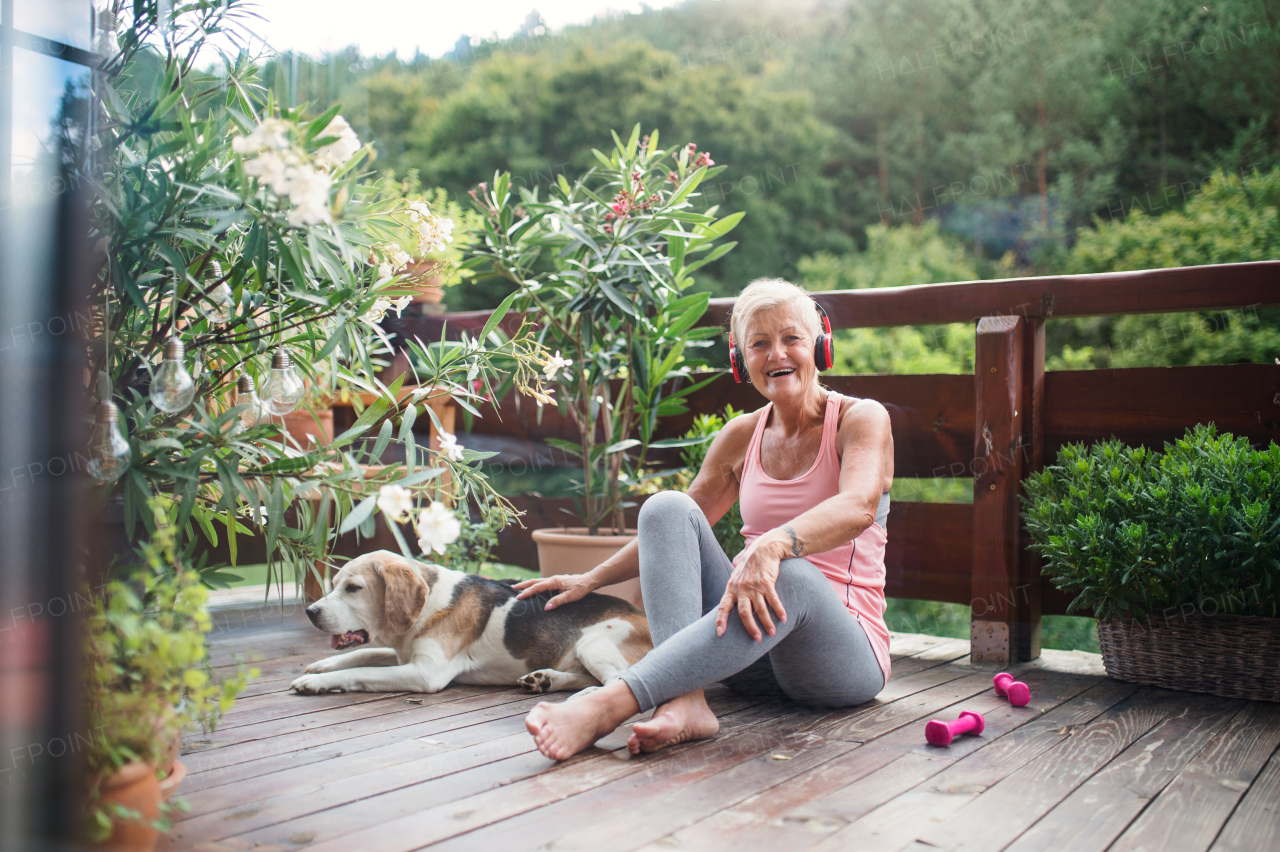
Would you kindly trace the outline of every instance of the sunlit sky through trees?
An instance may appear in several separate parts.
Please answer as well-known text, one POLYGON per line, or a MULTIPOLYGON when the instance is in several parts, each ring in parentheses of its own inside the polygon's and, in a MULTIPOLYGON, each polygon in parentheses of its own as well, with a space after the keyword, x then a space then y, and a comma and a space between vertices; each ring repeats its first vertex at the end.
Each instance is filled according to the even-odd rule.
POLYGON ((503 39, 515 33, 534 9, 551 29, 588 22, 595 16, 676 5, 677 0, 545 0, 475 0, 468 2, 432 0, 367 0, 354 4, 346 0, 259 0, 256 10, 265 20, 254 21, 250 27, 275 50, 319 54, 355 45, 363 55, 384 55, 394 50, 402 57, 413 56, 417 50, 435 58, 453 49, 459 37, 485 38, 495 35, 503 39))

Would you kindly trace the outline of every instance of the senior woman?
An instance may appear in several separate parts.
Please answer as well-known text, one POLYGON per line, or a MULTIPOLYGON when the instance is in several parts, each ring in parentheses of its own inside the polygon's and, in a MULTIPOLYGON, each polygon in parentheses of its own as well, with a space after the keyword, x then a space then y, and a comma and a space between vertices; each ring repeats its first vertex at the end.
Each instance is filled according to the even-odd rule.
POLYGON ((634 723, 627 747, 634 754, 716 734, 719 722, 705 701, 702 687, 750 670, 772 676, 776 686, 797 702, 828 707, 852 706, 871 700, 889 677, 889 635, 884 620, 884 557, 893 453, 889 416, 878 402, 844 397, 821 388, 817 373, 830 357, 820 346, 823 329, 817 304, 800 288, 779 279, 753 281, 737 298, 731 321, 731 341, 742 355, 735 365, 769 402, 761 409, 729 421, 713 442, 688 494, 667 492, 652 496, 641 509, 637 539, 587 574, 551 577, 517 584, 521 597, 555 590, 547 609, 578 599, 594 589, 639 575, 654 649, 611 684, 559 704, 539 703, 527 716, 526 725, 543 755, 561 761, 579 752, 635 714, 657 708, 651 720, 634 723), (746 548, 731 561, 718 544, 710 528, 737 500, 740 504, 746 548))

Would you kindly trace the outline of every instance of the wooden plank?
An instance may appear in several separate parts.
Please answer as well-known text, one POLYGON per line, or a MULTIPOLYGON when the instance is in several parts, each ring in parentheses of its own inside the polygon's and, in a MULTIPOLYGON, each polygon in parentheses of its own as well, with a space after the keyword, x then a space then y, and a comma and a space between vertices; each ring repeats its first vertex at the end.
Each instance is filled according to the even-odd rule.
MULTIPOLYGON (((529 751, 516 756, 458 772, 415 785, 238 836, 239 840, 252 843, 288 843, 301 832, 309 835, 307 843, 317 843, 320 849, 343 843, 343 848, 369 852, 382 848, 413 849, 425 842, 421 833, 412 829, 428 815, 430 837, 448 836, 465 830, 472 822, 494 819, 507 808, 530 808, 529 802, 542 803, 548 791, 577 790, 583 784, 589 789, 608 779, 642 771, 654 762, 631 760, 622 746, 626 737, 612 737, 608 751, 597 746, 559 765, 536 752, 526 734, 529 751)), ((722 731, 750 730, 778 716, 778 708, 753 706, 747 701, 723 695, 716 701, 716 709, 745 708, 722 716, 722 731)))
POLYGON ((987 726, 982 736, 958 739, 949 749, 937 749, 923 744, 918 726, 905 726, 832 760, 801 777, 762 791, 681 831, 642 848, 647 852, 673 847, 704 850, 732 849, 736 852, 766 852, 804 849, 846 824, 850 805, 868 811, 1013 729, 1027 723, 1099 683, 1099 678, 1056 677, 1053 673, 1030 671, 1018 675, 1034 687, 1037 701, 1034 711, 1013 707, 989 691, 965 703, 964 707, 984 714, 987 726))
POLYGON ((1000 664, 1035 658, 1039 651, 1039 576, 1026 576, 1021 554, 1020 485, 1031 449, 1024 441, 1025 421, 1030 417, 1032 401, 1027 395, 1033 383, 1026 319, 1013 316, 988 316, 979 321, 976 338, 975 379, 974 489, 972 550, 971 631, 971 654, 973 661, 1000 664))
MULTIPOLYGON (((815 293, 815 299, 825 307, 835 328, 880 327, 976 321, 979 317, 999 315, 1058 318, 1191 311, 1212 311, 1280 304, 1280 261, 1257 262, 1083 275, 1051 276, 815 293)), ((703 324, 726 325, 733 298, 712 299, 703 324)))
MULTIPOLYGON (((330 744, 377 731, 406 726, 418 722, 465 712, 468 708, 460 704, 460 699, 475 696, 476 692, 448 690, 434 695, 423 695, 423 704, 363 705, 355 709, 376 708, 381 712, 343 713, 344 718, 318 713, 314 719, 300 718, 288 723, 268 723, 274 733, 259 725, 257 730, 245 736, 245 729, 236 729, 238 735, 233 743, 219 742, 217 731, 184 741, 183 759, 192 771, 204 771, 218 767, 226 767, 252 760, 330 744)), ((499 699, 513 695, 513 690, 496 691, 499 699)))
POLYGON ((1136 368, 1111 370, 1051 372, 1045 377, 1047 459, 1054 459, 1061 446, 1070 442, 1096 442, 1114 436, 1126 443, 1162 449, 1165 442, 1181 438, 1187 427, 1200 423, 1216 423, 1221 430, 1245 437, 1253 443, 1265 445, 1280 438, 1280 366, 1272 364, 1234 364, 1210 366, 1136 368))
MULTIPOLYGON (((895 437, 895 474, 900 477, 966 476, 972 456, 974 405, 972 375, 823 375, 823 384, 844 395, 874 399, 884 404, 889 413, 895 437)), ((482 408, 483 417, 474 420, 469 434, 500 436, 525 442, 530 464, 534 469, 574 465, 574 461, 560 451, 538 445, 536 452, 534 444, 552 438, 575 442, 579 433, 573 422, 547 407, 540 416, 537 409, 511 392, 494 407, 482 408)), ((751 385, 734 383, 728 373, 700 373, 693 376, 694 382, 710 378, 714 380, 689 398, 689 413, 661 419, 654 439, 682 436, 690 427, 695 416, 702 413, 721 413, 729 403, 739 410, 754 411, 766 402, 751 385)))
MULTIPOLYGON (((551 771, 531 771, 527 780, 421 812, 422 795, 403 805, 404 815, 387 824, 331 841, 332 848, 359 848, 363 850, 407 849, 442 840, 598 787, 608 779, 636 773, 661 771, 679 775, 683 767, 735 757, 745 759, 736 731, 784 719, 792 720, 786 734, 793 732, 797 719, 826 717, 832 713, 805 710, 794 705, 767 703, 722 718, 721 734, 709 742, 690 743, 632 760, 623 749, 616 753, 621 761, 589 751, 564 764, 555 765, 545 760, 534 769, 551 771), (625 771, 617 772, 608 764, 621 764, 625 771)), ((932 671, 892 680, 883 694, 904 697, 961 675, 960 671, 941 676, 932 671)), ((616 749, 625 741, 625 731, 611 735, 616 749)), ((254 839, 276 842, 278 835, 261 835, 254 839)), ((381 815, 389 805, 379 804, 381 815)), ((833 715, 844 715, 850 711, 836 711, 833 715)))
MULTIPOLYGON (((860 747, 855 744, 784 732, 778 743, 752 742, 744 750, 750 757, 708 777, 672 779, 673 783, 649 787, 628 783, 625 791, 604 789, 596 793, 601 807, 584 802, 570 804, 589 808, 589 815, 565 822, 552 842, 556 850, 591 852, 602 849, 623 852, 659 839, 719 811, 732 806, 762 789, 791 783, 801 776, 860 747)), ((623 786, 615 781, 610 787, 623 786)))
POLYGON ((1103 852, 1176 775, 1243 707, 1242 701, 1202 696, 1190 698, 1185 713, 1171 716, 1140 738, 1016 839, 1006 852, 1052 852, 1068 848, 1075 852, 1103 852))
MULTIPOLYGON (((169 848, 180 849, 198 841, 218 840, 239 835, 428 781, 532 751, 536 748, 526 731, 521 731, 451 750, 413 740, 397 748, 407 757, 400 761, 383 753, 372 756, 358 755, 356 760, 335 760, 313 767, 309 782, 296 783, 296 777, 266 776, 235 805, 207 810, 178 822, 164 844, 169 848), (268 783, 277 778, 289 784, 276 790, 263 789, 263 781, 268 783), (348 775, 344 770, 357 769, 348 775)), ((523 728, 522 719, 513 719, 503 729, 523 728)), ((219 798, 215 804, 223 805, 226 798, 219 798)))
MULTIPOLYGON (((1024 450, 1017 492, 1019 496, 1018 517, 1021 518, 1022 479, 1043 469, 1045 454, 1045 361, 1046 331, 1044 318, 1032 318, 1023 323, 1022 353, 1023 357, 1021 397, 1026 408, 1023 414, 1021 439, 1024 450)), ((1025 546, 1030 542, 1020 520, 1015 525, 1018 536, 1018 578, 1027 593, 1019 605, 1018 659, 1032 660, 1040 657, 1042 642, 1042 589, 1044 585, 1039 555, 1025 546)))
POLYGON ((306 696, 307 701, 299 701, 297 695, 285 692, 251 697, 244 701, 237 701, 234 709, 219 721, 218 730, 222 731, 257 723, 305 715, 318 711, 360 705, 386 700, 407 700, 418 695, 414 693, 346 693, 306 696))
POLYGON ((1250 702, 1178 775, 1121 836, 1111 848, 1115 852, 1161 852, 1175 848, 1182 852, 1202 852, 1210 847, 1249 786, 1280 743, 1280 705, 1261 702, 1250 702))
POLYGON ((888 536, 885 560, 887 596, 914 599, 936 600, 969 605, 973 597, 971 593, 973 557, 973 506, 965 504, 894 502, 889 513, 886 529, 888 536))
POLYGON ((1212 847, 1210 852, 1247 852, 1280 848, 1280 751, 1276 751, 1261 774, 1254 782, 1212 847))
MULTIPOLYGON (((652 820, 673 812, 677 802, 683 809, 700 801, 690 792, 696 788, 713 805, 721 801, 713 796, 724 776, 719 773, 748 761, 759 762, 772 761, 771 755, 786 747, 800 754, 800 743, 818 741, 829 748, 834 742, 860 743, 912 724, 952 704, 990 689, 989 676, 966 676, 925 691, 917 692, 885 705, 877 701, 848 710, 800 715, 778 730, 783 739, 740 743, 741 757, 709 774, 700 760, 680 776, 649 784, 631 779, 602 786, 572 800, 477 831, 443 845, 445 849, 499 848, 518 842, 524 848, 550 843, 556 848, 600 848, 601 839, 623 820, 626 826, 620 848, 629 848, 633 840, 648 842, 682 826, 668 817, 647 829, 631 822, 630 816, 644 804, 656 800, 657 804, 642 811, 652 820)), ((713 812, 690 808, 684 811, 689 822, 713 812)), ((831 748, 833 758, 844 752, 831 748)))
MULTIPOLYGON (((515 717, 524 718, 528 697, 508 689, 481 695, 473 695, 437 705, 427 712, 403 718, 382 716, 355 727, 346 738, 310 742, 311 731, 256 744, 262 752, 255 756, 211 754, 207 765, 200 764, 201 771, 189 774, 182 790, 189 792, 224 785, 235 787, 249 779, 324 762, 347 755, 396 745, 415 738, 441 739, 442 735, 515 717), (245 758, 232 761, 230 757, 245 758)), ((456 733, 441 740, 451 742, 461 735, 456 733)))
MULTIPOLYGON (((942 823, 917 827, 911 839, 951 851, 1002 848, 1138 739, 1173 715, 1190 715, 1207 700, 1202 696, 1159 690, 1143 690, 1070 735, 1035 761, 1022 766, 995 785, 984 784, 976 800, 942 823)), ((939 781, 935 789, 941 789, 949 780, 939 781)), ((878 842, 872 848, 887 848, 878 842)))
MULTIPOLYGON (((980 317, 998 315, 1063 318, 1168 312, 1217 311, 1280 304, 1280 261, 1257 262, 1064 276, 1049 276, 814 293, 815 299, 825 307, 835 328, 882 327, 977 321, 980 317)), ((387 317, 381 325, 391 333, 427 341, 438 341, 447 323, 451 339, 464 330, 474 334, 482 328, 491 311, 470 311, 434 316, 406 313, 398 318, 387 317)), ((702 324, 726 326, 734 298, 712 299, 702 324)), ((512 313, 503 319, 503 327, 515 331, 521 315, 512 313)))
MULTIPOLYGON (((1027 767, 1042 767, 1051 772, 1064 764, 1050 757, 1069 744, 1106 738, 1119 728, 1148 730, 1168 713, 1159 698, 1142 692, 1131 685, 1105 679, 1076 698, 976 750, 934 776, 882 804, 867 807, 856 795, 866 793, 867 783, 840 792, 802 813, 848 824, 825 838, 813 848, 823 850, 850 848, 885 850, 902 848, 954 814, 970 812, 983 791, 1002 785, 1027 767)), ((999 823, 1008 817, 1003 814, 993 818, 999 823)))

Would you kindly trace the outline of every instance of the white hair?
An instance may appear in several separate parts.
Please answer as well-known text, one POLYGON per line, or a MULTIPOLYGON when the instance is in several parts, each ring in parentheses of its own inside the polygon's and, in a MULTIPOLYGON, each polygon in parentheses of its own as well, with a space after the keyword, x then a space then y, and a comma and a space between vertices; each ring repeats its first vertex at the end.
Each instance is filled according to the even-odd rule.
POLYGON ((819 315, 812 298, 805 290, 790 282, 777 278, 761 278, 751 282, 743 289, 735 301, 730 320, 730 332, 736 345, 742 350, 749 343, 746 339, 747 323, 757 314, 786 306, 794 306, 801 323, 809 334, 811 341, 816 343, 817 338, 823 331, 819 315))

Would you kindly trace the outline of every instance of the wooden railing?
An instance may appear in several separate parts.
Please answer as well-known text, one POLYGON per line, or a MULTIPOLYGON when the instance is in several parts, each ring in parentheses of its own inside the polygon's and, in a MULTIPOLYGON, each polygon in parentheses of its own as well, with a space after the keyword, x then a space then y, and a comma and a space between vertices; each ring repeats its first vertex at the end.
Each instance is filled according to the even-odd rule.
MULTIPOLYGON (((1207 421, 1258 444, 1280 439, 1280 366, 1264 364, 1045 372, 1045 319, 1145 313, 1245 310, 1280 305, 1280 261, 1092 275, 1015 279, 815 294, 838 328, 977 322, 974 375, 887 375, 823 376, 824 383, 838 392, 881 401, 893 420, 896 477, 973 477, 973 504, 895 502, 888 521, 887 595, 961 603, 971 606, 973 659, 1000 663, 1039 656, 1041 615, 1063 613, 1070 600, 1043 579, 1020 525, 1020 481, 1068 442, 1118 438, 1127 443, 1158 447, 1181 436, 1188 426, 1207 421)), ((503 416, 475 421, 473 431, 533 439, 574 438, 572 426, 548 410, 538 423, 527 404, 518 415, 510 399, 498 404, 503 416)), ((691 398, 692 414, 663 422, 663 437, 682 433, 694 413, 720 411, 728 403, 748 411, 762 404, 758 393, 723 376, 691 398)), ((405 316, 391 330, 427 340, 438 339, 447 321, 449 332, 481 328, 487 312, 436 317, 405 316)), ((557 501, 520 501, 534 511, 529 527, 555 522, 557 501)), ((505 539, 501 555, 513 561, 533 552, 517 530, 505 539)), ((733 300, 713 300, 707 322, 724 323, 733 300)))

